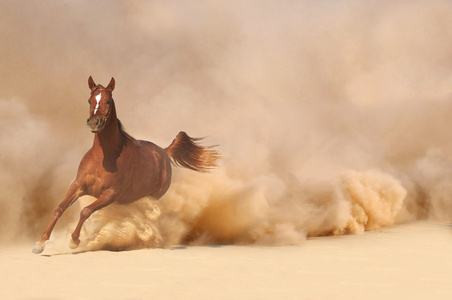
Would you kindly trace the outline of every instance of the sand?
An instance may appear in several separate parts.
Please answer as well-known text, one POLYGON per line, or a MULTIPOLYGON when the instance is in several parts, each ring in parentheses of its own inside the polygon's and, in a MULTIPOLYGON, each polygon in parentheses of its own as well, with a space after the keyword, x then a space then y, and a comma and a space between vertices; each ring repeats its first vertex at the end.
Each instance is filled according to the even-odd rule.
POLYGON ((452 225, 418 222, 365 233, 361 235, 310 238, 301 245, 278 247, 230 245, 195 247, 174 247, 170 249, 152 249, 118 252, 103 251, 79 253, 59 253, 49 245, 42 255, 31 254, 32 243, 1 250, 0 299, 7 299, 449 299, 452 295, 452 225))

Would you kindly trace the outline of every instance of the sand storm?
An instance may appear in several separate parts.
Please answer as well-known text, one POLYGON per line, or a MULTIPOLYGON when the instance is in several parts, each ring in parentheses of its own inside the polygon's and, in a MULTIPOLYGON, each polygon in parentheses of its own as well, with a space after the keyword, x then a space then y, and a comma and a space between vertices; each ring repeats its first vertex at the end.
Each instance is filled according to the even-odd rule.
MULTIPOLYGON (((330 1, 322 2, 302 1, 297 3, 220 1, 189 4, 133 1, 105 6, 100 2, 88 7, 82 3, 2 3, 0 26, 5 43, 0 52, 2 58, 0 99, 2 191, 0 198, 1 240, 4 245, 37 239, 74 176, 80 159, 93 140, 84 123, 88 111, 86 79, 90 74, 104 82, 113 75, 118 81, 115 97, 119 117, 133 136, 167 146, 176 132, 184 130, 196 136, 206 136, 226 154, 219 168, 210 174, 195 174, 180 169, 167 196, 143 209, 124 208, 135 221, 112 219, 117 213, 100 212, 105 228, 87 227, 87 241, 102 232, 105 241, 119 235, 124 227, 131 234, 113 246, 111 242, 100 242, 94 249, 110 249, 216 243, 280 245, 299 244, 309 236, 355 233, 422 219, 450 222, 452 211, 449 181, 452 175, 451 144, 449 139, 452 44, 452 4, 447 1, 366 1, 330 1), (101 9, 105 17, 98 21, 97 14, 101 9)), ((75 208, 65 216, 59 230, 64 233, 80 212, 75 208)))

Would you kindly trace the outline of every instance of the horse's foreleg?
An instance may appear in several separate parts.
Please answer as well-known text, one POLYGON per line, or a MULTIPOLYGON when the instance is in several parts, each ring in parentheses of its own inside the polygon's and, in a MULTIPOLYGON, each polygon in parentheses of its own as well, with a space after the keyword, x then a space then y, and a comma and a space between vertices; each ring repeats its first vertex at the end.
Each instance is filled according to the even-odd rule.
POLYGON ((107 206, 115 201, 115 194, 113 190, 105 190, 98 199, 91 204, 82 209, 80 214, 80 218, 76 228, 72 234, 72 240, 70 244, 71 249, 77 248, 80 243, 79 237, 83 223, 90 217, 92 213, 106 206, 107 206))
POLYGON ((58 220, 67 208, 73 204, 78 198, 84 194, 83 190, 81 189, 79 184, 74 181, 71 185, 67 193, 65 198, 57 207, 54 212, 54 214, 47 229, 46 229, 41 238, 35 245, 32 251, 37 254, 41 253, 45 247, 45 242, 49 239, 52 232, 58 220))

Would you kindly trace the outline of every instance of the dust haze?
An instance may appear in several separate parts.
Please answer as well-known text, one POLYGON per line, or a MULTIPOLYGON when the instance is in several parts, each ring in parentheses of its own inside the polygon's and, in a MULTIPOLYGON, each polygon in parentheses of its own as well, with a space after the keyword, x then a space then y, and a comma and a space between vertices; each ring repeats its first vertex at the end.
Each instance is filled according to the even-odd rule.
MULTIPOLYGON (((89 249, 122 249, 217 243, 281 245, 302 243, 309 236, 355 233, 422 219, 452 222, 452 146, 450 130, 452 111, 452 1, 230 1, 203 1, 94 1, 0 1, 0 144, 0 241, 4 245, 37 240, 47 225, 56 206, 63 198, 84 153, 91 145, 93 137, 86 127, 89 91, 86 78, 92 75, 96 83, 107 84, 113 75, 117 83, 114 96, 119 117, 131 135, 166 147, 181 129, 192 136, 206 136, 205 144, 219 144, 222 154, 221 167, 206 175, 175 167, 172 187, 160 201, 143 199, 128 207, 114 205, 98 212, 87 221, 81 239, 89 249)), ((80 210, 75 204, 61 219, 50 242, 67 239, 80 210)))

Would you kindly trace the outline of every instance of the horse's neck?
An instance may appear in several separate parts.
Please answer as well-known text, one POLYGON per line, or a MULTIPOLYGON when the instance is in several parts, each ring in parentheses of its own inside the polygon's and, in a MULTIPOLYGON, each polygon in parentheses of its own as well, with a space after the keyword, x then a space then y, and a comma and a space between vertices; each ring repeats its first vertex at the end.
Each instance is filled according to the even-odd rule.
POLYGON ((94 148, 98 149, 103 151, 104 155, 110 153, 116 153, 121 150, 124 144, 125 138, 119 129, 119 125, 118 120, 115 113, 112 113, 108 122, 103 130, 95 135, 93 147, 94 148))

